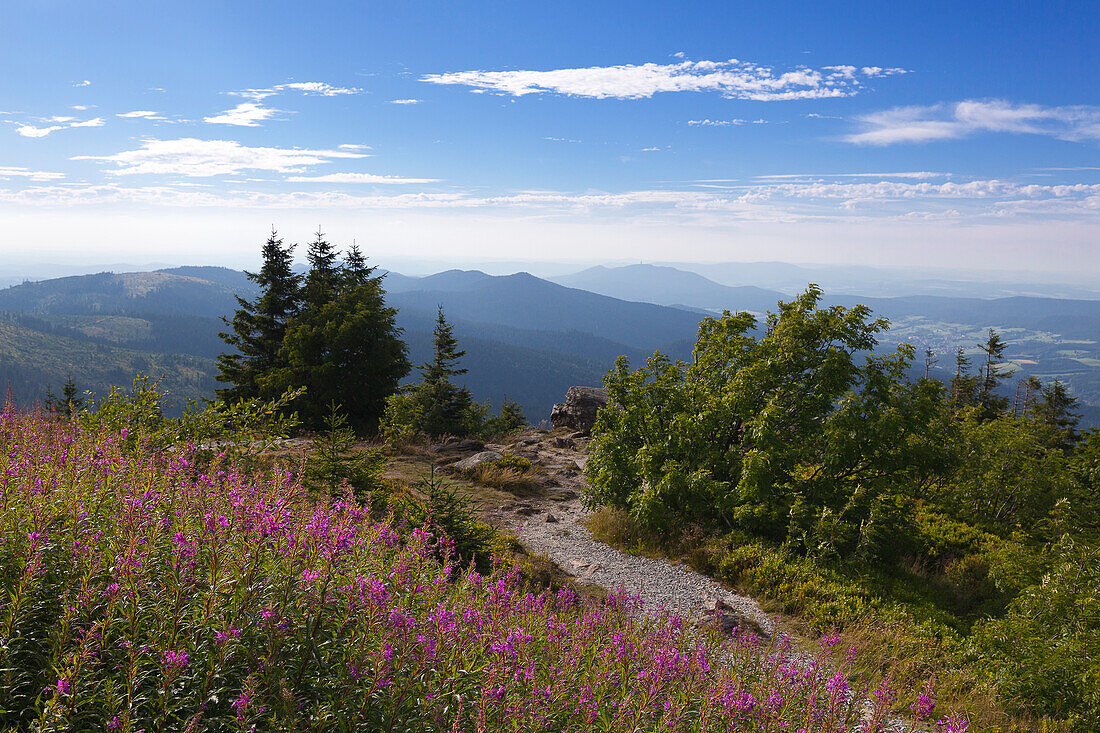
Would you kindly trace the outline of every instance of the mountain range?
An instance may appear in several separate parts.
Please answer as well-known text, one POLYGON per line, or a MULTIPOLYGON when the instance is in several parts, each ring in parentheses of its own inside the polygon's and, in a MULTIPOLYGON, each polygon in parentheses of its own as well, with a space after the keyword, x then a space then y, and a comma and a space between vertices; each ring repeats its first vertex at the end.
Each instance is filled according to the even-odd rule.
MULTIPOLYGON (((497 404, 506 396, 518 401, 534 423, 548 416, 550 407, 572 384, 597 384, 620 354, 637 363, 657 349, 678 358, 688 358, 700 318, 727 309, 762 314, 790 296, 777 289, 725 285, 693 272, 670 266, 634 265, 619 267, 597 267, 547 280, 525 273, 497 276, 474 270, 449 270, 421 278, 386 272, 387 302, 396 308, 414 364, 429 359, 436 307, 442 305, 466 354, 466 382, 477 398, 497 404)), ((9 381, 20 400, 32 400, 59 386, 70 371, 79 386, 101 393, 137 368, 163 372, 179 397, 211 396, 215 357, 225 346, 216 334, 225 328, 219 318, 236 310, 238 297, 252 298, 257 290, 244 273, 226 268, 194 266, 135 273, 101 273, 24 283, 0 291, 4 328, 0 335, 0 380, 9 381), (53 356, 37 360, 36 351, 53 356)), ((1005 335, 1018 374, 1064 379, 1084 402, 1100 405, 1100 353, 1094 336, 1100 332, 1100 301, 1018 296, 992 299, 931 296, 871 297, 826 293, 826 305, 865 304, 894 322, 882 345, 906 342, 933 348, 939 356, 931 372, 948 376, 950 353, 958 345, 973 352, 985 329, 994 326, 1005 335)))

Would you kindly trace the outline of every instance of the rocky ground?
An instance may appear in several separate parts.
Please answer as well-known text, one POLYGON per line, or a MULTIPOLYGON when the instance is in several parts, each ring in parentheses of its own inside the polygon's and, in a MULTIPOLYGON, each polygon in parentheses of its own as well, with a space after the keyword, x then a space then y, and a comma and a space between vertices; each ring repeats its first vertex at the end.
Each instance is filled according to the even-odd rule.
POLYGON ((580 433, 567 434, 533 430, 524 433, 508 444, 487 444, 484 450, 520 455, 529 459, 543 472, 544 490, 533 496, 521 498, 488 509, 489 519, 512 531, 529 552, 547 556, 561 569, 583 583, 595 584, 610 590, 623 590, 639 596, 648 611, 673 610, 700 622, 717 621, 728 627, 737 624, 751 628, 765 636, 773 636, 777 624, 753 599, 736 593, 685 566, 663 559, 627 554, 594 538, 583 522, 589 512, 581 504, 581 496, 587 487, 583 473, 589 439, 580 433))

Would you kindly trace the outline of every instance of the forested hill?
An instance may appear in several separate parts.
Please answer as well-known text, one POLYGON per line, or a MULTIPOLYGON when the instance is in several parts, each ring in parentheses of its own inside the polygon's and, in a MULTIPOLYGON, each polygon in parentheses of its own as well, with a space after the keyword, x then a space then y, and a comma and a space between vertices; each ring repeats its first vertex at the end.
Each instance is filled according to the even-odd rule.
POLYGON ((0 291, 0 310, 40 314, 103 315, 140 315, 144 314, 218 317, 232 312, 238 306, 234 294, 242 290, 241 285, 230 285, 236 278, 228 278, 225 273, 234 272, 218 268, 179 268, 188 271, 215 271, 208 274, 216 279, 164 272, 106 273, 68 277, 22 284, 0 291))
MULTIPOLYGON (((505 395, 518 401, 533 420, 541 420, 571 384, 596 384, 620 354, 636 364, 658 348, 676 358, 688 358, 700 317, 724 309, 763 312, 787 297, 776 291, 750 287, 726 287, 697 274, 671 268, 643 266, 593 268, 555 283, 523 273, 498 277, 474 270, 450 270, 421 278, 389 272, 383 281, 389 304, 397 308, 413 363, 425 361, 436 309, 442 304, 467 355, 465 381, 477 399, 499 404, 505 395), (601 292, 567 286, 576 283, 601 292)), ((0 312, 28 334, 144 354, 145 363, 156 364, 160 353, 213 358, 225 348, 217 333, 225 328, 219 319, 237 309, 235 294, 254 298, 255 286, 242 272, 218 267, 190 266, 150 272, 74 276, 23 284, 0 291, 0 312)), ((905 342, 933 348, 941 357, 932 373, 947 374, 951 352, 959 345, 974 352, 987 327, 1003 333, 1018 377, 1061 378, 1083 402, 1100 405, 1100 301, 1023 297, 989 299, 918 296, 888 298, 825 295, 824 304, 865 303, 894 323, 883 344, 905 342)), ((33 398, 60 373, 42 371, 25 349, 10 352, 0 380, 11 381, 18 395, 33 398)), ((85 350, 72 351, 71 370, 76 381, 94 373, 85 350)), ((68 341, 55 341, 51 353, 64 353, 68 341)))

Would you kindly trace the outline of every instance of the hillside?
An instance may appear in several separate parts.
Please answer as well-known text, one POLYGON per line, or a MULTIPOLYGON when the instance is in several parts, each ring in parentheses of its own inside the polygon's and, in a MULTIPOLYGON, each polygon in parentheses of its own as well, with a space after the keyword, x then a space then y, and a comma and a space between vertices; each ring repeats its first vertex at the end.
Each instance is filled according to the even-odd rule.
MULTIPOLYGON (((132 273, 101 273, 25 283, 0 291, 0 310, 48 314, 187 315, 217 318, 231 313, 238 307, 233 288, 216 281, 162 272, 136 272, 132 273)), ((222 270, 222 268, 186 268, 202 270, 222 270)))
POLYGON ((470 286, 459 290, 419 290, 390 294, 389 303, 397 308, 434 313, 437 305, 442 304, 450 318, 530 330, 560 331, 578 331, 636 348, 650 351, 658 345, 694 335, 699 319, 698 314, 648 303, 629 302, 549 282, 524 273, 508 276, 486 276, 470 286))
POLYGON ((212 396, 214 387, 214 364, 212 360, 191 355, 146 352, 89 342, 34 330, 0 318, 0 378, 3 389, 9 386, 19 404, 29 405, 45 397, 51 389, 57 395, 70 373, 79 391, 90 390, 101 396, 109 392, 112 385, 129 386, 138 372, 161 379, 161 388, 170 394, 177 407, 184 405, 186 400, 212 396))

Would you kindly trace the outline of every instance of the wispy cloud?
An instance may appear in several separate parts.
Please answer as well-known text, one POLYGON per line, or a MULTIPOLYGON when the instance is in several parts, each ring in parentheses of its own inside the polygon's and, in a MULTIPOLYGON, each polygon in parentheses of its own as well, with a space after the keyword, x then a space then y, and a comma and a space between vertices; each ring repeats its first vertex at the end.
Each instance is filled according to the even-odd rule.
POLYGON ((362 173, 335 173, 326 175, 312 177, 302 176, 294 176, 286 178, 290 182, 317 183, 351 183, 374 184, 421 184, 437 182, 441 179, 421 178, 410 178, 362 173))
POLYGON ((340 87, 321 82, 293 82, 274 86, 275 90, 296 90, 304 93, 308 95, 327 96, 329 97, 333 96, 358 94, 362 92, 362 88, 354 88, 340 87))
MULTIPOLYGON (((0 203, 23 205, 89 205, 124 202, 169 206, 274 209, 378 209, 457 209, 493 211, 511 215, 573 218, 577 216, 626 217, 631 220, 709 226, 732 221, 780 222, 839 221, 855 222, 936 220, 1002 222, 1010 218, 1038 217, 1041 222, 1053 217, 1094 222, 1100 210, 1100 184, 1038 185, 992 179, 943 183, 892 181, 852 182, 786 182, 733 186, 719 190, 637 190, 617 192, 522 191, 489 196, 470 191, 390 193, 356 193, 332 189, 276 191, 230 190, 174 184, 127 187, 115 184, 80 186, 43 184, 10 191, 0 187, 0 203)), ((296 151, 303 153, 326 153, 322 151, 296 151)))
POLYGON ((279 111, 272 108, 265 107, 255 102, 245 102, 214 116, 204 117, 204 122, 211 124, 216 124, 249 127, 258 127, 260 122, 271 118, 279 111))
POLYGON ((787 174, 775 174, 755 176, 757 180, 791 179, 800 179, 813 178, 817 179, 830 178, 870 178, 893 179, 918 179, 949 178, 953 174, 927 171, 905 171, 888 173, 877 172, 871 173, 844 173, 822 174, 797 173, 787 174))
MULTIPOLYGON (((871 73, 851 67, 827 67, 820 69, 800 67, 780 73, 770 67, 732 59, 727 61, 685 61, 673 64, 644 64, 546 70, 483 71, 477 70, 424 75, 420 81, 437 84, 469 86, 473 89, 515 96, 543 93, 601 99, 635 99, 648 98, 659 92, 716 92, 727 98, 765 101, 843 97, 857 93, 861 85, 860 76, 869 77, 881 76, 886 71, 877 67, 866 67, 871 73)), ((901 69, 891 69, 889 73, 906 73, 901 69)))
POLYGON ((706 119, 689 120, 687 124, 691 126, 739 126, 745 124, 746 120, 738 118, 728 119, 722 119, 712 120, 708 118, 706 119))
POLYGON ((15 126, 16 133, 24 137, 33 138, 42 138, 62 129, 89 127, 102 127, 106 122, 100 117, 79 121, 69 116, 54 116, 46 119, 47 122, 58 123, 41 126, 35 124, 11 121, 15 126))
POLYGON ((64 178, 64 175, 60 173, 30 170, 22 167, 18 167, 0 166, 0 179, 20 178, 32 181, 49 181, 64 178))
POLYGON ((856 144, 880 146, 903 143, 921 143, 962 138, 981 132, 995 132, 1043 135, 1071 141, 1100 141, 1100 107, 1090 106, 1047 107, 1033 104, 1015 104, 1002 100, 967 100, 949 105, 899 107, 870 114, 859 118, 863 131, 845 136, 845 141, 856 144))
POLYGON ((86 87, 91 85, 91 81, 87 80, 83 80, 79 81, 73 82, 73 86, 78 87, 86 87))
POLYGON ((115 115, 120 118, 137 118, 155 120, 162 120, 166 119, 157 112, 146 110, 137 110, 129 112, 115 115))
POLYGON ((421 103, 422 100, 414 98, 408 98, 406 99, 398 99, 388 100, 388 104, 407 105, 413 105, 421 103))
POLYGON ((247 98, 257 102, 289 90, 300 92, 308 96, 323 96, 327 97, 358 94, 362 92, 361 88, 335 86, 324 82, 292 82, 265 88, 254 88, 231 92, 228 94, 247 98))
POLYGON ((164 174, 194 177, 206 177, 239 173, 243 171, 256 170, 290 173, 302 172, 312 166, 328 162, 333 159, 355 159, 367 157, 363 154, 345 150, 318 150, 291 148, 248 147, 234 141, 183 138, 174 140, 145 140, 140 148, 106 156, 75 156, 73 160, 101 160, 116 163, 118 168, 109 172, 119 175, 148 174, 164 174))

